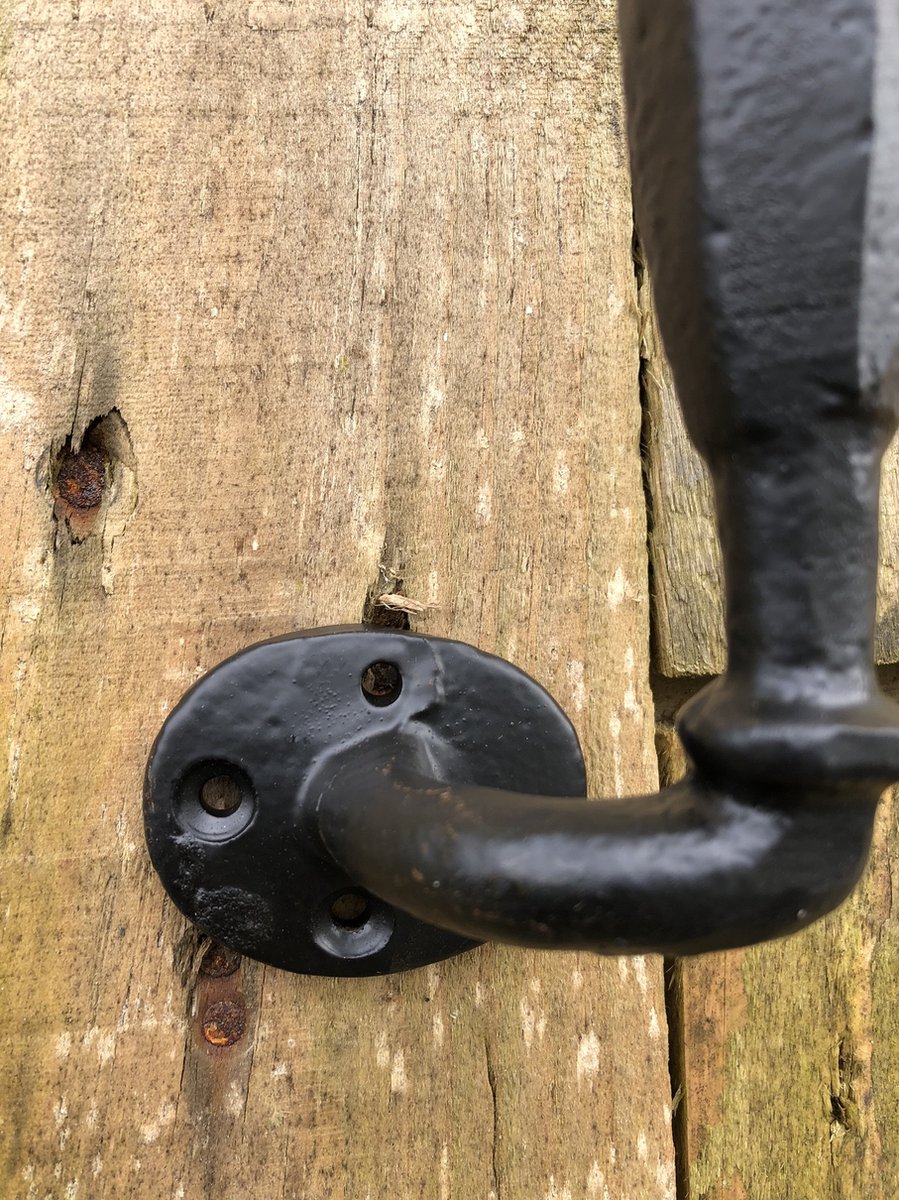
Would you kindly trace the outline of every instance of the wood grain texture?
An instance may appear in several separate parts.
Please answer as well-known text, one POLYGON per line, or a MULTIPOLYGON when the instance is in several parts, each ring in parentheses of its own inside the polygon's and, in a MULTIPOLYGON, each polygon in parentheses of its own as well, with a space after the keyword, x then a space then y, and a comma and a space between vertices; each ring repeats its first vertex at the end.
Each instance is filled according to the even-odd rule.
MULTIPOLYGON (((680 1014, 672 1030, 682 1098, 677 1115, 686 1200, 876 1200, 893 1200, 899 1175, 899 1020, 895 1001, 899 988, 899 920, 893 910, 893 891, 899 887, 899 847, 894 794, 889 794, 881 805, 870 866, 857 890, 841 909, 797 936, 745 950, 681 960, 673 973, 676 995, 668 1010, 680 1014)), ((671 783, 684 773, 685 759, 671 722, 662 718, 657 732, 662 778, 671 783)))
POLYGON ((399 0, 324 5, 248 0, 23 0, 0 8, 0 134, 7 168, 0 179, 1 682, 5 787, 2 858, 2 1194, 12 1200, 189 1200, 258 1197, 434 1200, 672 1200, 674 1190, 662 976, 657 965, 486 949, 432 970, 376 981, 305 980, 249 963, 224 978, 199 973, 202 945, 165 899, 143 850, 140 810, 142 767, 162 718, 197 676, 252 640, 302 627, 359 620, 371 589, 427 603, 414 625, 506 654, 551 688, 579 724, 597 791, 641 790, 654 785, 644 510, 641 486, 638 319, 612 5, 573 0, 517 3, 399 0), (60 501, 59 454, 99 444, 108 464, 100 509, 76 520, 60 501), (228 1024, 214 1004, 242 1015, 243 1033, 233 1045, 211 1045, 228 1024))
MULTIPOLYGON (((706 467, 687 436, 652 304, 651 285, 644 275, 641 307, 644 315, 642 344, 644 393, 646 409, 646 472, 652 506, 650 536, 654 627, 654 665, 664 676, 702 676, 722 673, 726 664, 720 556, 710 484, 706 467)), ((884 459, 881 501, 881 537, 875 658, 885 665, 899 661, 899 445, 895 440, 884 459)))
POLYGON ((653 666, 665 676, 706 675, 723 671, 726 655, 724 640, 720 553, 709 481, 705 465, 687 437, 670 367, 663 346, 653 303, 651 280, 641 260, 639 295, 642 318, 641 354, 645 418, 644 442, 647 485, 651 504, 649 538, 652 586, 653 632, 653 666))

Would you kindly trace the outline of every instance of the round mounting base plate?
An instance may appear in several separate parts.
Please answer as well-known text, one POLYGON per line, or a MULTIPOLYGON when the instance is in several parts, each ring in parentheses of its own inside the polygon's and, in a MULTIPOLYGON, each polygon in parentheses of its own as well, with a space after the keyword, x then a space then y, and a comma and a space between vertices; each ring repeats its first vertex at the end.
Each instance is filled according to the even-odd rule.
POLYGON ((197 682, 167 719, 152 751, 145 778, 145 830, 152 861, 176 906, 202 929, 232 949, 278 967, 300 973, 335 976, 369 976, 409 969, 454 955, 477 944, 424 923, 362 891, 327 857, 303 807, 304 786, 341 750, 398 730, 404 738, 420 738, 430 760, 440 763, 441 782, 495 787, 533 794, 585 795, 585 767, 576 735, 565 713, 537 683, 507 662, 462 643, 394 631, 354 627, 311 631, 260 643, 229 659, 197 682))

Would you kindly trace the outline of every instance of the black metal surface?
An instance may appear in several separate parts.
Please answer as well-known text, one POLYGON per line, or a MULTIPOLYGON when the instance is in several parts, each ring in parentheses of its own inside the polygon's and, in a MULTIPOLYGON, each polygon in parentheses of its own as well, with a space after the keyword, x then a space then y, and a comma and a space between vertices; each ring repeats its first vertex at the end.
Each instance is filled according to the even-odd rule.
POLYGON ((566 716, 541 688, 510 664, 464 644, 391 631, 350 628, 317 631, 261 643, 224 662, 191 689, 165 723, 148 764, 145 789, 145 827, 152 860, 177 906, 204 930, 236 950, 286 969, 309 974, 372 975, 424 965, 471 947, 473 940, 424 924, 364 890, 326 855, 316 832, 314 809, 319 795, 344 762, 363 757, 372 764, 372 774, 354 798, 360 811, 373 803, 379 770, 398 757, 406 767, 463 787, 475 784, 585 795, 585 774, 578 740, 566 716), (212 798, 219 812, 204 808, 203 785, 214 779, 227 780, 212 798))
MULTIPOLYGON (((796 931, 841 902, 865 864, 879 792, 899 775, 899 716, 878 689, 872 665, 880 458, 896 427, 899 396, 899 19, 891 0, 621 0, 621 30, 636 212, 653 275, 660 322, 691 436, 709 465, 714 483, 726 579, 727 672, 687 707, 680 728, 693 767, 687 781, 656 796, 592 804, 538 795, 552 786, 557 749, 559 778, 571 779, 573 748, 544 708, 560 745, 544 744, 537 766, 495 736, 502 723, 472 717, 463 755, 454 733, 464 711, 448 718, 439 695, 410 722, 386 723, 375 738, 328 716, 341 706, 302 714, 319 731, 313 770, 295 801, 289 781, 300 782, 265 722, 285 721, 283 688, 270 693, 255 649, 226 706, 203 710, 204 682, 165 727, 150 770, 148 832, 155 863, 184 911, 211 924, 195 897, 205 869, 215 861, 215 887, 227 890, 230 873, 278 862, 279 886, 292 887, 304 870, 276 857, 302 818, 304 833, 330 867, 394 908, 398 968, 400 911, 465 937, 610 952, 688 953, 742 945, 796 931), (258 847, 249 849, 269 792, 257 783, 255 816, 240 840, 199 844, 207 817, 187 833, 170 810, 180 777, 166 757, 180 735, 181 757, 241 745, 236 764, 271 781, 280 806, 258 847)), ((512 668, 492 664, 471 690, 464 657, 453 664, 436 642, 441 687, 503 713, 494 691, 512 668)), ((276 931, 246 950, 288 965, 280 950, 291 937, 286 911, 276 931)), ((319 687, 336 687, 353 673, 338 655, 317 665, 319 687)), ((301 931, 311 918, 296 905, 290 910, 301 931)), ((224 917, 214 931, 230 940, 224 917)))

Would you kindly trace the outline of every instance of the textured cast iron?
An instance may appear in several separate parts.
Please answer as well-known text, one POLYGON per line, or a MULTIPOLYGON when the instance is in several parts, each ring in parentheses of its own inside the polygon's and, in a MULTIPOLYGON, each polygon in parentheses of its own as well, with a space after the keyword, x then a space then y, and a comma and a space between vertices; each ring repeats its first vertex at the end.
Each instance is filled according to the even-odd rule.
MULTIPOLYGON (((267 691, 268 650, 250 649, 239 689, 219 708, 219 675, 202 682, 166 725, 148 773, 147 826, 154 860, 178 903, 214 933, 295 969, 338 970, 333 962, 297 963, 234 920, 248 878, 257 893, 275 862, 279 887, 291 881, 281 856, 297 847, 390 907, 398 938, 402 913, 467 938, 622 952, 681 954, 737 946, 796 931, 841 902, 865 864, 879 792, 899 775, 899 719, 877 686, 872 664, 880 459, 895 428, 899 378, 899 9, 886 0, 622 0, 620 18, 637 220, 653 274, 659 318, 691 436, 709 465, 715 490, 726 579, 728 670, 687 708, 679 727, 693 767, 686 781, 655 796, 596 803, 532 793, 580 791, 574 745, 554 709, 516 674, 525 708, 510 711, 508 730, 479 708, 460 743, 458 700, 476 674, 491 717, 506 666, 415 640, 434 654, 428 705, 355 724, 338 721, 312 761, 266 733, 256 750, 241 733, 241 722, 289 721, 284 690, 267 691), (207 841, 176 812, 189 762, 168 763, 171 730, 186 722, 193 729, 190 753, 202 757, 210 746, 253 779, 254 820, 271 822, 257 847, 252 822, 229 841, 207 841)), ((334 671, 348 671, 354 685, 387 634, 331 635, 334 663, 317 663, 312 689, 336 686, 334 671)), ((389 969, 460 947, 447 942, 395 950, 370 968, 389 969)), ((298 913, 296 930, 278 927, 281 941, 300 936, 311 916, 298 913)), ((399 634, 385 653, 401 659, 408 639, 399 634)))

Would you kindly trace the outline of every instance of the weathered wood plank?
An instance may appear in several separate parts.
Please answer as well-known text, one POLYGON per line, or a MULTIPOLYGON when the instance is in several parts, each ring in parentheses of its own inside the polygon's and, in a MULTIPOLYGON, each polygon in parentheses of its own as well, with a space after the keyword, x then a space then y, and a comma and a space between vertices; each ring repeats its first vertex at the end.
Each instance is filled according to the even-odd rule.
MULTIPOLYGON (((880 811, 871 863, 858 889, 839 911, 794 937, 756 948, 680 961, 676 970, 677 1048, 682 1098, 678 1114, 680 1147, 691 1200, 891 1200, 899 1173, 899 1022, 895 1005, 899 935, 892 899, 897 880, 896 818, 894 796, 888 796, 880 811)), ((658 735, 662 772, 667 783, 681 777, 686 764, 670 720, 660 720, 658 735)))
POLYGON ((197 938, 165 900, 142 849, 141 770, 161 719, 192 679, 251 640, 304 626, 357 620, 383 566, 395 589, 432 605, 416 627, 469 639, 511 657, 552 688, 580 724, 598 790, 641 790, 654 784, 644 521, 639 458, 638 321, 612 7, 573 0, 511 4, 382 0, 321 6, 262 0, 47 0, 6 5, 1 18, 3 175, 0 181, 0 423, 3 629, 0 656, 6 792, 3 853, 2 1194, 14 1198, 372 1197, 515 1200, 674 1196, 663 1002, 657 966, 491 950, 403 978, 355 982, 299 979, 246 962, 230 976, 202 974, 197 938), (76 513, 52 498, 60 447, 88 440, 110 459, 100 510, 76 513))
MULTIPOLYGON (((643 289, 644 331, 642 348, 644 389, 647 412, 647 474, 652 504, 650 541, 653 581, 655 665, 666 676, 719 674, 726 664, 721 582, 721 565, 710 484, 705 466, 687 437, 651 303, 651 290, 647 281, 643 289)), ((899 662, 899 444, 893 444, 884 459, 881 505, 881 536, 876 655, 879 663, 899 662)))

